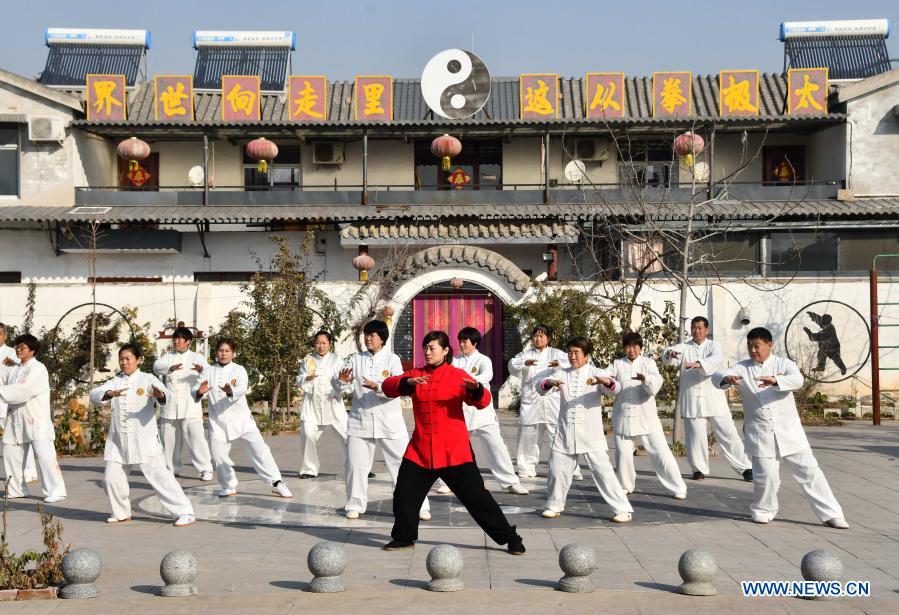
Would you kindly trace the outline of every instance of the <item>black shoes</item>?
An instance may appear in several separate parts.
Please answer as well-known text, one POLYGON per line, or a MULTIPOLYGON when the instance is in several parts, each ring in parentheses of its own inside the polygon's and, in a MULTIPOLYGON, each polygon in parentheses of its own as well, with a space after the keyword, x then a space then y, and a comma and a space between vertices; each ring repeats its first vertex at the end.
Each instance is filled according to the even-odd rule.
POLYGON ((753 482, 753 474, 752 469, 747 469, 741 473, 744 481, 749 482, 753 482))
POLYGON ((514 555, 521 555, 525 554, 526 550, 523 544, 523 541, 521 537, 517 537, 509 542, 507 546, 507 550, 509 554, 514 555))
POLYGON ((702 472, 696 471, 695 471, 692 476, 693 481, 694 480, 704 480, 705 476, 702 472))
POLYGON ((300 475, 300 479, 312 479, 316 478, 316 475, 312 474, 305 473, 300 475))
POLYGON ((382 550, 389 551, 394 551, 412 548, 414 547, 414 542, 410 541, 392 540, 384 546, 382 550))
POLYGON ((368 478, 371 479, 372 479, 376 477, 376 474, 372 472, 369 472, 368 474, 368 478))

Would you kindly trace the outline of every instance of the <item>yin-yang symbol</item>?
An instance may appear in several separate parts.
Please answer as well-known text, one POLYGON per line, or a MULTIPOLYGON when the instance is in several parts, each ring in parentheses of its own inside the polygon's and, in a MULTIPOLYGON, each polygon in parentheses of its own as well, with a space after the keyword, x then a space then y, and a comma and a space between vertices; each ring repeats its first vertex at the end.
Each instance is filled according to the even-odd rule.
POLYGON ((422 73, 421 82, 422 95, 429 108, 436 114, 447 119, 459 119, 473 116, 484 107, 489 97, 491 84, 489 72, 481 59, 472 52, 459 49, 449 49, 438 53, 429 60, 422 73))

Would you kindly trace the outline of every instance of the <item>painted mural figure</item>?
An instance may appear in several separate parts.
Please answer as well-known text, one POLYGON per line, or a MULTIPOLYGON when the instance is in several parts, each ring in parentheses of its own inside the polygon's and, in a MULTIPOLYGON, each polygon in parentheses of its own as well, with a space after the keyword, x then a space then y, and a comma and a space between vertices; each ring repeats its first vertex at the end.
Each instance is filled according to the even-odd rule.
POLYGON ((813 371, 819 372, 824 371, 827 359, 830 358, 839 369, 842 375, 846 375, 847 369, 841 357, 841 347, 836 330, 832 322, 832 316, 828 314, 819 315, 809 310, 807 313, 814 323, 822 328, 817 332, 813 332, 807 327, 802 327, 810 340, 818 343, 817 364, 813 371))

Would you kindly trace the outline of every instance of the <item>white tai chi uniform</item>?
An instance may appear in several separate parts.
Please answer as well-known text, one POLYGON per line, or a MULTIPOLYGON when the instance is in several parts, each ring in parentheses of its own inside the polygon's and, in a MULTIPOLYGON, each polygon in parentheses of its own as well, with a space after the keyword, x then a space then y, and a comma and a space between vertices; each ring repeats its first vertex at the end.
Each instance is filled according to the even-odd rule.
MULTIPOLYGON (((332 379, 333 389, 352 391, 353 399, 347 421, 346 510, 364 513, 367 507, 368 475, 372 467, 376 445, 380 445, 394 488, 396 485, 398 470, 410 438, 402 413, 400 398, 388 398, 380 388, 381 383, 390 376, 401 375, 403 371, 399 357, 384 347, 375 354, 365 351, 353 354, 346 366, 352 369, 352 381, 343 384, 337 373, 332 379), (363 387, 363 378, 376 382, 379 388, 375 391, 363 387)), ((427 497, 422 506, 421 511, 430 511, 427 497)))
POLYGON ((167 467, 157 428, 155 406, 157 401, 151 394, 154 386, 165 394, 166 398, 159 403, 170 402, 171 394, 155 375, 135 370, 130 376, 121 372, 90 392, 90 402, 98 406, 109 400, 112 410, 104 451, 105 470, 104 483, 111 507, 113 519, 124 520, 131 517, 128 476, 133 466, 138 465, 142 473, 156 493, 161 504, 174 516, 193 514, 193 508, 171 470, 167 467), (126 395, 104 399, 107 391, 127 389, 126 395))
POLYGON ((548 366, 551 362, 558 361, 560 367, 568 367, 569 363, 566 352, 547 346, 542 351, 531 348, 520 353, 510 360, 508 365, 510 373, 520 379, 520 403, 519 426, 517 444, 517 465, 519 476, 536 476, 536 467, 539 462, 541 445, 545 435, 549 444, 554 441, 559 414, 560 394, 554 389, 545 394, 538 393, 538 387, 556 368, 548 366), (537 364, 530 366, 524 365, 527 360, 535 360, 537 364))
MULTIPOLYGON (((503 490, 520 482, 515 473, 510 453, 501 435, 499 423, 492 403, 486 408, 479 410, 468 404, 463 403, 463 411, 471 440, 478 437, 483 445, 486 458, 486 464, 503 490)), ((471 354, 454 357, 452 365, 470 374, 477 381, 489 389, 493 374, 492 360, 475 349, 471 354)))
POLYGON ((17 365, 7 377, 6 384, 0 386, 0 400, 8 405, 7 414, 2 441, 4 468, 6 475, 6 488, 9 498, 24 497, 25 447, 29 446, 34 452, 38 464, 37 468, 44 497, 66 497, 66 491, 61 471, 58 464, 54 444, 55 434, 50 403, 49 377, 46 367, 34 357, 25 363, 17 365))
MULTIPOLYGON (((9 346, 4 345, 0 345, 0 385, 6 384, 8 379, 20 362, 17 357, 14 349, 9 346), (16 364, 11 366, 4 365, 3 361, 7 359, 16 364)), ((29 444, 26 443, 24 479, 26 483, 37 480, 37 472, 35 464, 34 452, 29 444)), ((7 413, 7 404, 0 399, 0 427, 4 426, 7 413)))
POLYGON ((699 362, 701 367, 681 370, 678 402, 684 422, 686 445, 688 461, 693 471, 709 475, 709 457, 707 431, 707 422, 711 424, 719 448, 724 459, 740 474, 752 466, 745 452, 743 443, 734 423, 724 392, 716 388, 710 379, 714 373, 724 368, 724 355, 722 349, 714 340, 706 339, 701 345, 692 340, 669 348, 663 353, 663 361, 670 366, 680 366, 682 362, 699 362), (669 357, 670 350, 681 353, 680 358, 669 357))
POLYGON ((166 462, 176 475, 181 475, 182 442, 186 440, 194 466, 199 473, 212 472, 213 468, 209 447, 205 438, 202 405, 194 397, 192 391, 198 387, 200 381, 205 379, 203 371, 199 372, 194 370, 194 365, 198 364, 207 369, 207 360, 200 354, 189 350, 182 353, 173 351, 165 354, 154 363, 153 372, 162 379, 172 394, 172 398, 160 411, 160 435, 166 458, 166 462), (170 367, 181 363, 181 367, 173 372, 169 372, 170 367))
POLYGON ((675 458, 667 443, 657 409, 655 397, 664 382, 654 359, 641 354, 632 362, 626 357, 615 360, 608 370, 619 384, 610 394, 615 397, 612 413, 612 424, 616 448, 615 455, 616 473, 623 488, 629 493, 635 490, 636 471, 634 464, 634 449, 639 439, 642 443, 664 488, 675 495, 686 494, 687 487, 681 475, 675 458), (633 377, 640 373, 646 378, 642 382, 633 377))
POLYGON ((746 449, 752 461, 754 496, 750 510, 754 520, 771 521, 778 512, 777 492, 780 485, 779 469, 781 460, 808 498, 817 517, 823 522, 835 519, 843 519, 843 512, 814 456, 803 429, 792 392, 803 386, 804 378, 794 361, 773 354, 762 365, 749 359, 741 361, 728 370, 714 374, 713 381, 718 388, 725 389, 731 386, 723 383, 723 378, 730 375, 742 378, 740 389, 744 412, 744 432, 746 449), (757 379, 763 376, 774 376, 778 380, 775 386, 761 386, 757 379))
MULTIPOLYGON (((579 368, 569 367, 555 371, 548 378, 560 381, 560 412, 557 430, 551 447, 547 493, 547 509, 560 513, 564 511, 566 500, 577 464, 578 455, 583 455, 601 495, 616 514, 634 512, 608 458, 608 448, 603 428, 601 396, 603 392, 610 393, 620 386, 613 381, 611 389, 601 385, 587 383, 588 378, 609 377, 609 373, 588 363, 579 368)), ((542 381, 537 389, 543 394, 549 394, 542 381)))
POLYGON ((342 458, 345 464, 347 435, 347 412, 343 401, 342 388, 335 388, 332 381, 339 373, 343 363, 335 353, 330 352, 323 356, 313 352, 302 361, 297 382, 303 393, 301 410, 300 445, 301 464, 300 473, 317 476, 320 469, 317 443, 322 433, 327 430, 332 430, 336 436, 342 458), (306 379, 310 375, 316 376, 310 381, 306 379))
MULTIPOLYGON (((236 489, 238 481, 233 467, 234 463, 229 456, 232 442, 238 439, 243 440, 248 455, 258 475, 271 485, 281 480, 281 475, 270 449, 265 442, 251 413, 245 397, 249 389, 248 375, 245 368, 233 362, 223 365, 216 363, 205 368, 203 381, 208 383, 209 389, 207 393, 209 402, 210 444, 211 454, 222 489, 236 489), (229 383, 232 394, 227 394, 220 388, 229 383)), ((192 393, 197 400, 201 399, 198 383, 192 393)))

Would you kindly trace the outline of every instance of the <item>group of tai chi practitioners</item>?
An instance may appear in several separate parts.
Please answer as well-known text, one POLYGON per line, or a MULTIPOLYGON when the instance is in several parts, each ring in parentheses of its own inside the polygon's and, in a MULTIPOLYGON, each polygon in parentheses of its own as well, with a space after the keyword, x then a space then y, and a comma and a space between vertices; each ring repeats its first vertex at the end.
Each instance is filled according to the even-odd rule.
MULTIPOLYGON (((634 447, 642 444, 663 487, 678 501, 687 497, 687 487, 665 437, 654 399, 663 382, 655 359, 643 353, 643 341, 637 332, 622 335, 623 356, 604 368, 594 366, 592 342, 580 336, 569 340, 564 351, 550 346, 552 331, 541 324, 532 329, 532 346, 509 361, 509 371, 522 381, 516 464, 502 438, 489 387, 493 374, 492 360, 478 351, 482 334, 471 326, 458 331, 459 356, 455 357, 445 332, 430 332, 422 341, 426 365, 404 372, 399 357, 386 348, 390 327, 375 319, 363 327, 365 349, 342 361, 333 351, 332 335, 322 330, 313 337, 313 352, 302 361, 297 381, 303 392, 300 435, 300 479, 313 479, 319 474, 318 445, 322 433, 333 432, 345 462, 346 518, 357 519, 367 511, 369 482, 376 449, 380 448, 394 488, 394 529, 387 550, 409 548, 417 538, 418 522, 432 518, 427 495, 436 482, 437 494, 454 493, 490 537, 514 554, 525 553, 522 540, 485 487, 471 450, 472 439, 482 442, 484 463, 505 493, 528 494, 520 479, 535 477, 543 441, 549 444, 547 500, 543 518, 561 516, 572 481, 581 479, 580 462, 587 464, 598 490, 619 523, 632 521, 633 509, 627 497, 635 488, 634 447), (613 398, 614 469, 610 460, 602 420, 602 396, 613 398), (412 397, 415 428, 410 437, 398 397, 412 397), (347 412, 344 394, 353 399, 347 412)), ((128 522, 131 516, 127 475, 137 465, 179 527, 195 523, 193 508, 177 480, 184 441, 201 480, 212 480, 215 470, 223 497, 236 496, 238 484, 230 454, 231 442, 242 439, 254 468, 278 497, 292 497, 245 401, 250 386, 245 369, 234 361, 238 349, 232 339, 218 339, 213 364, 191 350, 191 330, 179 327, 173 334, 173 349, 155 361, 152 374, 140 370, 140 348, 126 343, 118 351, 120 373, 89 392, 92 404, 111 403, 112 414, 105 449, 105 486, 112 512, 108 523, 128 522), (209 439, 203 431, 202 398, 208 398, 209 439)), ((783 462, 811 503, 816 516, 829 527, 848 528, 845 518, 808 444, 793 397, 804 378, 793 361, 773 354, 772 334, 764 328, 751 329, 747 337, 748 358, 728 369, 720 346, 708 338, 709 322, 702 316, 691 320, 691 341, 665 349, 660 360, 678 368, 688 459, 694 481, 709 475, 707 433, 710 425, 725 460, 755 488, 750 513, 756 523, 770 523, 778 512, 779 467, 783 462), (730 415, 725 389, 739 387, 744 409, 743 442, 730 415)), ((54 436, 47 369, 35 358, 40 342, 28 333, 15 338, 10 354, 0 325, 0 411, 4 411, 3 455, 8 497, 25 497, 33 453, 46 502, 59 502, 67 496, 53 446, 54 436)))

